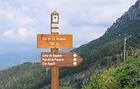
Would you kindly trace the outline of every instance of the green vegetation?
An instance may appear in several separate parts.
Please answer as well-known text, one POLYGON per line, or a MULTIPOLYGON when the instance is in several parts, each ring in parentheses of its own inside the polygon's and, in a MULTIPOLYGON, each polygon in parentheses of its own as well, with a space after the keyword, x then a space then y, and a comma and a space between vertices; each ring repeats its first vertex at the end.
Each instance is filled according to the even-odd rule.
POLYGON ((74 89, 68 86, 64 86, 64 87, 59 88, 62 89, 74 89))
POLYGON ((39 63, 32 63, 28 62, 26 63, 25 63, 21 65, 15 66, 6 70, 4 70, 0 72, 0 89, 22 89, 20 88, 25 89, 36 89, 40 86, 40 82, 44 80, 45 79, 47 75, 46 76, 46 72, 44 68, 41 68, 39 63))
POLYGON ((140 58, 134 58, 130 57, 128 62, 119 64, 116 66, 105 70, 101 73, 96 74, 90 77, 89 81, 85 82, 82 86, 82 89, 140 89, 140 58))

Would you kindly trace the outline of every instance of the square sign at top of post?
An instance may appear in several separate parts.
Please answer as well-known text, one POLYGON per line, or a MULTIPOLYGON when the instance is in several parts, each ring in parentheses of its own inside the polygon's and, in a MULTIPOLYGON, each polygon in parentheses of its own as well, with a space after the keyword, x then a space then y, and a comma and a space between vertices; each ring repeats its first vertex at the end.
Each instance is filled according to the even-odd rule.
POLYGON ((72 34, 38 34, 37 37, 37 48, 72 48, 72 34))

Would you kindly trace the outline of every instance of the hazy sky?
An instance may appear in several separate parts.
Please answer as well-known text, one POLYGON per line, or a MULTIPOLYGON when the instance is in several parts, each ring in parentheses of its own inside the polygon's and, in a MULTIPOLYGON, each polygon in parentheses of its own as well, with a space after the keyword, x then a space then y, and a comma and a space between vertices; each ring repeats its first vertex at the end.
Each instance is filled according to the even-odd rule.
POLYGON ((121 16, 124 12, 128 10, 130 6, 134 4, 137 0, 0 0, 0 52, 6 52, 10 51, 10 49, 18 50, 18 48, 23 48, 21 49, 28 48, 36 48, 36 34, 39 33, 50 33, 50 13, 54 10, 58 11, 60 14, 60 33, 72 33, 74 37, 73 46, 77 47, 92 40, 97 38, 103 34, 107 29, 107 28, 111 26, 115 20, 121 16))

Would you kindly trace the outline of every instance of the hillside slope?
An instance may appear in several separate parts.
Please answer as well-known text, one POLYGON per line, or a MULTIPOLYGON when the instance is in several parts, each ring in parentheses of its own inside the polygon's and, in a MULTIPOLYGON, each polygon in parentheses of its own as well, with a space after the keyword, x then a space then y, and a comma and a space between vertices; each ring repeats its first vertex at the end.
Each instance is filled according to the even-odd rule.
POLYGON ((128 61, 124 64, 123 62, 111 68, 105 70, 101 73, 98 73, 91 76, 89 80, 82 85, 82 89, 140 89, 140 57, 138 58, 133 57, 129 57, 129 61, 128 61))
POLYGON ((25 63, 21 65, 15 66, 2 71, 0 71, 0 89, 38 89, 39 83, 42 81, 46 82, 44 80, 47 75, 46 72, 46 70, 42 69, 44 68, 41 68, 39 63, 32 63, 28 62, 26 63, 25 63))

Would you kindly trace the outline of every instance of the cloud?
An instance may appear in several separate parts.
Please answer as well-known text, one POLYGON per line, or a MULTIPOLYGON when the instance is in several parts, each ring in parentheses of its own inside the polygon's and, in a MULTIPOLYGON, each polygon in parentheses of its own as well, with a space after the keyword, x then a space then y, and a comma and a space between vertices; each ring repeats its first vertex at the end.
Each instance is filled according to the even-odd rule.
POLYGON ((90 41, 94 39, 96 39, 103 35, 105 33, 106 29, 106 27, 103 27, 99 26, 101 27, 96 26, 98 27, 92 26, 86 26, 84 27, 80 28, 82 27, 72 28, 76 31, 74 33, 73 31, 74 42, 73 42, 75 47, 77 47, 81 45, 82 44, 88 43, 90 41), (79 29, 81 30, 78 30, 79 29))
POLYGON ((30 15, 24 12, 25 11, 29 9, 27 7, 19 8, 15 8, 9 5, 11 4, 7 3, 6 2, 5 6, 0 8, 0 19, 3 20, 7 20, 7 23, 13 23, 14 26, 16 23, 17 27, 19 24, 21 26, 33 24, 34 20, 30 15))
POLYGON ((129 7, 132 3, 128 2, 126 2, 126 1, 130 1, 128 0, 124 0, 125 2, 122 2, 119 0, 111 1, 113 0, 101 0, 103 1, 97 0, 85 1, 81 1, 79 2, 79 1, 75 0, 77 1, 75 2, 75 1, 68 2, 63 5, 61 6, 63 6, 62 10, 60 9, 61 12, 64 13, 67 13, 67 18, 71 18, 69 19, 71 24, 79 24, 77 23, 74 22, 80 22, 78 23, 82 25, 84 25, 80 23, 82 22, 83 24, 83 22, 87 24, 103 24, 101 25, 108 23, 108 25, 109 27, 112 23, 114 21, 119 17, 126 11, 127 11, 129 7), (65 12, 63 10, 62 12, 63 8, 67 8, 65 11, 65 12), (68 3, 73 3, 72 5, 68 3), (78 2, 80 3, 77 4, 76 2, 78 2), (70 7, 68 8, 66 7, 70 7))
POLYGON ((18 8, 13 7, 8 1, 6 2, 3 1, 3 6, 0 6, 0 25, 1 23, 0 28, 1 28, 0 30, 1 34, 0 36, 1 46, 5 47, 3 46, 6 44, 10 44, 12 45, 21 44, 22 47, 23 43, 25 44, 29 44, 28 40, 33 41, 33 37, 37 37, 35 35, 36 31, 34 27, 34 19, 29 14, 24 12, 25 11, 29 11, 29 8, 24 6, 21 9, 20 7, 18 8))
POLYGON ((13 40, 18 41, 16 40, 21 41, 30 40, 28 39, 32 40, 30 38, 36 37, 35 36, 35 32, 26 28, 21 28, 14 30, 12 29, 5 31, 2 35, 3 38, 9 41, 9 40, 13 40))

